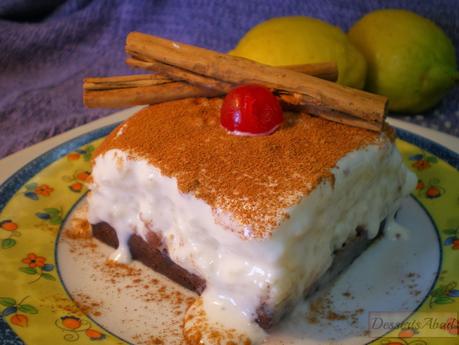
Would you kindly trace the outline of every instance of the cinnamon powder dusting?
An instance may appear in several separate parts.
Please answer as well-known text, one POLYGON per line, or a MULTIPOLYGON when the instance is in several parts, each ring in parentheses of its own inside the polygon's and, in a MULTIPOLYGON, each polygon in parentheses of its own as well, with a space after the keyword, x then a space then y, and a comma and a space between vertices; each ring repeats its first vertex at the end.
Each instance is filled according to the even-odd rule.
POLYGON ((122 135, 117 135, 119 127, 112 132, 98 150, 97 156, 111 149, 120 149, 127 152, 135 159, 145 159, 160 170, 163 175, 176 178, 180 190, 185 193, 191 193, 208 203, 214 211, 218 222, 220 214, 224 220, 230 214, 232 223, 241 225, 231 229, 242 237, 253 238, 268 238, 282 220, 289 216, 286 209, 296 204, 322 181, 333 181, 332 169, 343 155, 373 143, 380 143, 381 135, 367 130, 351 127, 301 113, 284 113, 284 122, 280 129, 268 136, 246 137, 231 135, 220 124, 219 118, 222 99, 198 98, 167 102, 145 108, 125 122, 122 135))

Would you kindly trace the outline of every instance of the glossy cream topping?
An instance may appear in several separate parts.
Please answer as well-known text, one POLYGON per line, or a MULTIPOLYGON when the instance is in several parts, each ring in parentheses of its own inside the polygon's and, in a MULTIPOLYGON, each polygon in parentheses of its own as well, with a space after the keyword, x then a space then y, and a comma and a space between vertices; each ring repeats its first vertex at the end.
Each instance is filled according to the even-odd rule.
POLYGON ((299 203, 285 211, 289 214, 270 238, 245 240, 231 231, 233 218, 220 209, 213 209, 207 203, 190 193, 179 192, 176 179, 162 175, 159 169, 142 159, 135 159, 119 149, 109 150, 97 157, 93 171, 93 183, 89 200, 89 219, 90 223, 108 222, 116 231, 121 244, 111 258, 127 263, 130 259, 127 247, 128 237, 135 232, 145 239, 148 231, 154 231, 160 235, 172 260, 189 271, 206 279, 207 288, 202 296, 208 319, 221 323, 228 319, 233 321, 224 327, 234 327, 234 322, 247 325, 246 330, 255 344, 260 335, 255 330, 256 308, 263 303, 276 309, 301 297, 304 291, 326 271, 332 262, 334 251, 355 234, 355 229, 359 226, 366 228, 370 238, 376 236, 382 220, 391 216, 398 209, 401 199, 412 190, 416 182, 416 177, 403 166, 399 152, 388 139, 384 144, 367 146, 360 150, 352 152, 341 158, 333 169, 334 181, 325 180, 306 196, 301 198, 299 203))
MULTIPOLYGON (((273 134, 261 136, 240 136, 229 134, 220 123, 221 98, 198 98, 162 103, 144 108, 129 119, 107 137, 98 149, 96 157, 116 148, 140 159, 147 161, 164 175, 175 179, 179 190, 185 194, 191 194, 202 200, 218 213, 222 221, 227 221, 227 215, 232 215, 226 225, 241 237, 262 239, 271 237, 288 215, 287 210, 299 203, 301 199, 315 189, 324 180, 333 179, 332 170, 340 159, 351 152, 373 144, 383 143, 385 135, 333 122, 301 112, 285 112, 283 124, 273 134)), ((392 135, 391 129, 386 127, 384 133, 392 135)))

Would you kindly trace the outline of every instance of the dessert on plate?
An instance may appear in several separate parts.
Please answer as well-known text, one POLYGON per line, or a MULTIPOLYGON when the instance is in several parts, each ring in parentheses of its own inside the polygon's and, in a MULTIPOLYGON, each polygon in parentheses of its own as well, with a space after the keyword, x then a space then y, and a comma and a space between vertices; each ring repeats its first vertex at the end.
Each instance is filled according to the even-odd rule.
POLYGON ((286 113, 283 125, 270 136, 244 137, 230 135, 219 123, 221 99, 189 99, 159 104, 145 108, 117 128, 99 148, 93 167, 93 184, 89 198, 89 218, 96 236, 118 248, 111 258, 125 262, 133 256, 185 286, 212 298, 222 296, 234 302, 246 315, 268 329, 332 267, 335 254, 349 250, 354 258, 366 247, 363 242, 377 237, 384 221, 391 222, 400 202, 410 191, 413 185, 413 177, 403 165, 389 133, 380 134, 335 123, 302 113, 286 113))
POLYGON ((116 248, 110 258, 122 262, 137 259, 173 280, 201 295, 185 320, 184 329, 186 339, 201 339, 204 326, 202 315, 213 325, 221 325, 223 329, 235 329, 255 343, 260 342, 266 330, 273 326, 300 300, 347 267, 384 230, 391 226, 402 199, 408 195, 415 185, 415 176, 406 169, 395 146, 393 130, 381 124, 382 131, 373 131, 313 116, 306 110, 282 111, 275 97, 264 87, 252 85, 234 89, 224 98, 189 98, 161 103, 144 108, 116 128, 100 146, 94 158, 92 175, 93 181, 88 199, 88 217, 94 236, 116 248))

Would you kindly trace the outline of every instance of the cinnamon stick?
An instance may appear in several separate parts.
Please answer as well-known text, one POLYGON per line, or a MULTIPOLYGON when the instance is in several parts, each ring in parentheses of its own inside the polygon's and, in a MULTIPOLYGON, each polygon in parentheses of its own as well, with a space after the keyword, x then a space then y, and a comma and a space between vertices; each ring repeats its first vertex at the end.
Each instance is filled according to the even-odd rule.
MULTIPOLYGON (((139 75, 87 78, 83 82, 83 101, 86 106, 92 108, 122 108, 137 105, 152 104, 190 97, 212 97, 224 95, 224 91, 213 90, 181 82, 175 81, 160 74, 143 74, 139 75)), ((332 80, 337 78, 337 67, 335 63, 330 62, 326 63, 284 66, 282 67, 326 78, 332 80)), ((128 59, 128 63, 132 66, 155 71, 154 64, 136 59, 128 59)))
POLYGON ((91 91, 84 90, 83 95, 83 100, 85 105, 90 108, 121 108, 138 105, 154 104, 163 102, 192 97, 212 97, 221 96, 221 92, 209 89, 197 87, 193 85, 181 82, 170 82, 149 86, 144 86, 128 88, 110 89, 91 91))
POLYGON ((126 43, 126 51, 136 59, 151 62, 157 62, 190 72, 193 80, 183 79, 191 83, 197 83, 195 75, 203 76, 215 79, 220 82, 235 84, 256 83, 263 84, 271 88, 295 94, 301 104, 308 107, 309 112, 316 115, 331 118, 341 117, 347 122, 347 117, 355 117, 364 120, 370 129, 377 131, 381 131, 387 110, 387 98, 362 91, 353 89, 283 68, 279 68, 265 65, 246 59, 219 53, 214 51, 164 39, 154 36, 133 32, 128 35, 126 43))
POLYGON ((143 61, 136 58, 127 58, 126 63, 131 66, 143 68, 157 72, 166 76, 173 80, 180 81, 184 81, 197 86, 201 86, 205 88, 217 90, 221 92, 228 92, 235 86, 233 84, 204 76, 178 67, 162 63, 155 60, 148 61, 143 61))
POLYGON ((108 77, 99 77, 85 78, 83 82, 83 89, 88 91, 99 90, 108 90, 125 88, 140 87, 158 85, 166 83, 171 82, 171 80, 162 75, 158 74, 141 74, 137 75, 120 76, 108 77))
POLYGON ((276 67, 288 69, 302 73, 319 78, 324 80, 328 80, 332 82, 336 82, 338 78, 338 68, 336 62, 326 62, 322 63, 314 63, 308 64, 288 65, 278 66, 276 67))
MULTIPOLYGON (((319 116, 328 120, 340 123, 351 126, 356 127, 362 128, 375 131, 375 127, 369 122, 360 118, 351 116, 345 113, 329 111, 329 112, 320 114, 322 115, 319 116)), ((302 97, 296 94, 290 94, 280 93, 278 96, 282 106, 282 108, 299 111, 304 111, 311 114, 314 110, 314 106, 310 104, 302 102, 302 97)))

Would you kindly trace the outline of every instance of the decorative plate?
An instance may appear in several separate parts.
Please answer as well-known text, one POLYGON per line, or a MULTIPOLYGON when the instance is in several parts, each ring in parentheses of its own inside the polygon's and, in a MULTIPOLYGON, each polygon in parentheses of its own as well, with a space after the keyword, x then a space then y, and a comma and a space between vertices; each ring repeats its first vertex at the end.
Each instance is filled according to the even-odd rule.
MULTIPOLYGON (((47 152, 20 169, 0 187, 0 257, 2 268, 0 272, 0 344, 95 344, 123 344, 127 343, 158 344, 180 343, 179 323, 170 321, 183 313, 193 294, 177 287, 135 262, 131 272, 125 267, 108 273, 103 264, 108 247, 90 242, 72 243, 64 234, 69 216, 86 192, 86 182, 90 174, 90 161, 93 151, 115 126, 111 125, 71 140, 47 152), (145 296, 152 287, 162 299, 145 296), (142 284, 135 287, 132 282, 142 284)), ((276 328, 268 339, 267 344, 364 344, 409 345, 458 344, 459 276, 459 155, 428 140, 399 129, 398 145, 406 164, 419 176, 415 192, 403 204, 396 219, 407 228, 406 238, 379 240, 327 289, 309 303, 298 306, 286 321, 276 328)))

